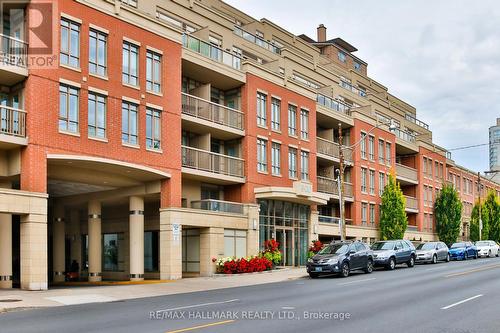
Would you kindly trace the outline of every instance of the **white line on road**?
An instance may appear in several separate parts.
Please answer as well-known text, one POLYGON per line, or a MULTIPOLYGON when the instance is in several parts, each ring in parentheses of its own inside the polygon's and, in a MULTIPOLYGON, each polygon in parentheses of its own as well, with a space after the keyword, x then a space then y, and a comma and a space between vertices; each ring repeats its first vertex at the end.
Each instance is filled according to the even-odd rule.
POLYGON ((285 310, 293 310, 296 308, 292 306, 283 306, 282 309, 285 310))
POLYGON ((154 311, 155 312, 163 312, 180 310, 185 309, 214 305, 230 303, 239 301, 239 299, 232 299, 230 300, 223 301, 217 302, 205 303, 192 305, 180 307, 173 308, 160 310, 154 311))
POLYGON ((439 270, 447 268, 450 268, 446 266, 440 266, 442 267, 429 268, 425 270, 428 271, 432 271, 439 270))
POLYGON ((446 310, 448 309, 464 303, 478 298, 484 296, 481 294, 474 296, 458 302, 452 304, 441 308, 442 310, 446 310))
POLYGON ((353 281, 342 283, 336 284, 340 286, 352 284, 363 282, 372 281, 372 280, 376 280, 376 278, 368 278, 370 279, 366 279, 353 281))

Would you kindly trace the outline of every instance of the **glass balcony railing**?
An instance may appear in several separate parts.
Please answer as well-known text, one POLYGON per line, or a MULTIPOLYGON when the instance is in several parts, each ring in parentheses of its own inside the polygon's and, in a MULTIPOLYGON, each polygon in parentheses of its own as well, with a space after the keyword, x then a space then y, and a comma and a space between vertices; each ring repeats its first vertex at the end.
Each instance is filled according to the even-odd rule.
POLYGON ((189 34, 183 34, 183 46, 189 49, 215 61, 224 64, 238 70, 242 69, 241 68, 241 63, 242 59, 238 56, 222 49, 216 46, 202 40, 189 34))
POLYGON ((339 224, 340 220, 340 218, 338 217, 327 216, 319 215, 318 220, 321 223, 335 224, 339 224))
POLYGON ((244 178, 244 160, 239 158, 212 152, 192 147, 182 146, 182 166, 185 167, 198 170, 203 171, 230 176, 244 178))
POLYGON ((209 199, 204 200, 192 201, 190 206, 195 209, 207 210, 208 211, 220 212, 238 214, 243 214, 244 210, 243 209, 243 204, 225 201, 209 199))
POLYGON ((3 134, 12 136, 26 138, 26 112, 18 109, 6 106, 0 106, 0 134, 3 134))
POLYGON ((410 114, 406 114, 405 117, 405 119, 427 130, 429 129, 429 125, 417 119, 417 118, 410 114))
POLYGON ((245 39, 246 40, 251 42, 276 54, 281 54, 281 49, 278 47, 259 37, 244 30, 237 26, 235 26, 233 32, 237 35, 245 39))
POLYGON ((317 94, 317 103, 324 106, 329 109, 334 110, 334 111, 350 115, 350 106, 338 100, 325 96, 321 94, 317 94))
POLYGON ((0 34, 0 68, 4 66, 15 66, 23 68, 27 68, 27 58, 28 44, 23 41, 7 35, 0 34))
POLYGON ((368 97, 366 91, 357 87, 353 85, 349 82, 341 80, 339 84, 341 87, 354 93, 364 98, 368 97))
POLYGON ((395 129, 394 134, 395 132, 396 137, 397 137, 403 140, 411 143, 415 143, 416 141, 416 136, 408 132, 404 131, 403 131, 400 129, 395 129))

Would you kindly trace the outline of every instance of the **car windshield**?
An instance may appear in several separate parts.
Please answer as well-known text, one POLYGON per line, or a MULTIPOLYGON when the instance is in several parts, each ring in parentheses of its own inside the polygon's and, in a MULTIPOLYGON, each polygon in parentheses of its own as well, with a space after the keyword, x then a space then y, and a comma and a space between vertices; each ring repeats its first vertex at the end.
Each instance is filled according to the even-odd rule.
POLYGON ((488 246, 490 245, 489 242, 483 241, 479 241, 475 243, 477 246, 488 246))
POLYGON ((435 243, 422 243, 418 245, 416 249, 419 250, 431 250, 435 249, 436 245, 435 243))
POLYGON ((372 247, 373 250, 393 250, 394 248, 395 243, 393 242, 377 242, 373 244, 372 247))
POLYGON ((318 253, 322 255, 337 254, 341 254, 346 253, 349 247, 349 245, 347 244, 331 244, 324 248, 318 253))
POLYGON ((451 246, 452 250, 454 248, 461 248, 465 247, 465 243, 455 243, 451 246))

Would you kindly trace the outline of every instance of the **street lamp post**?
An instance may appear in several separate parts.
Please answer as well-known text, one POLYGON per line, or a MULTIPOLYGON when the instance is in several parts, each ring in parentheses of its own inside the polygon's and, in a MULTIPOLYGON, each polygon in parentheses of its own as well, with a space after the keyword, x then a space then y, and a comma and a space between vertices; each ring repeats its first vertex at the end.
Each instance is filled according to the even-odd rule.
POLYGON ((482 232, 483 226, 482 221, 481 202, 481 179, 480 172, 478 172, 478 188, 479 206, 479 239, 481 242, 482 238, 482 232))

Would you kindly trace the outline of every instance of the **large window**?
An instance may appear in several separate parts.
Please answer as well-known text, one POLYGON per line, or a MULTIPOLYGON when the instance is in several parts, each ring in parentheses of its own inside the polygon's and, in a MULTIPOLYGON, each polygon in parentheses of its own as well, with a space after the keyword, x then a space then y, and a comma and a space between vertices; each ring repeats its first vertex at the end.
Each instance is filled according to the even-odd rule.
POLYGON ((369 207, 369 212, 370 226, 374 226, 375 224, 375 206, 374 204, 370 204, 369 207))
POLYGON ((293 105, 289 105, 288 108, 288 131, 289 135, 294 136, 298 135, 297 134, 297 124, 296 126, 297 118, 297 107, 293 105))
POLYGON ((266 127, 267 117, 267 113, 266 109, 267 105, 267 95, 266 95, 262 93, 257 93, 257 123, 259 126, 266 127))
POLYGON ((385 158, 386 160, 386 164, 392 164, 392 160, 391 155, 392 157, 391 148, 391 143, 386 143, 386 154, 385 158))
POLYGON ((66 85, 60 85, 59 91, 60 95, 59 125, 59 130, 64 132, 77 133, 79 132, 79 89, 66 85))
POLYGON ((369 179, 370 183, 369 186, 370 190, 370 194, 373 195, 375 194, 375 171, 373 170, 369 170, 369 179))
POLYGON ((122 233, 111 233, 109 234, 103 234, 103 240, 102 255, 103 259, 102 263, 103 267, 103 271, 123 271, 123 267, 121 267, 123 262, 122 255, 123 255, 121 247, 124 238, 122 233))
POLYGON ((146 231, 144 234, 144 272, 159 272, 159 231, 146 231))
POLYGON ((146 57, 146 89, 153 92, 157 93, 161 93, 162 60, 162 56, 159 54, 149 50, 148 49, 146 57))
POLYGON ((366 203, 362 203, 362 208, 361 215, 362 225, 365 226, 367 225, 367 214, 368 204, 366 203))
POLYGON ((380 164, 384 164, 385 160, 384 159, 385 150, 384 145, 385 147, 385 142, 381 139, 379 139, 378 150, 378 154, 379 162, 380 164))
POLYGON ((91 29, 89 33, 89 72, 95 74, 103 76, 107 76, 107 35, 101 32, 91 29))
POLYGON ((309 180, 309 152, 305 151, 301 151, 301 179, 304 180, 309 180))
POLYGON ((309 137, 309 111, 304 109, 301 109, 300 114, 301 135, 301 138, 304 139, 308 139, 309 137))
POLYGON ((137 145, 138 143, 138 107, 136 104, 124 101, 122 104, 122 142, 126 144, 137 145))
POLYGON ((72 21, 65 19, 61 19, 60 25, 61 33, 60 58, 60 63, 66 65, 77 68, 80 67, 80 25, 72 21))
POLYGON ((385 174, 381 172, 379 172, 379 194, 381 197, 384 191, 385 185, 385 174))
POLYGON ((368 137, 369 147, 368 145, 369 151, 369 159, 372 161, 374 161, 375 155, 374 151, 375 149, 375 140, 374 136, 369 135, 371 136, 368 137))
POLYGON ((246 231, 242 230, 224 229, 224 257, 235 257, 239 258, 246 257, 246 245, 247 247, 246 231))
POLYGON ((134 86, 138 86, 138 73, 139 51, 139 47, 136 45, 125 41, 123 42, 122 67, 122 82, 134 86))
POLYGON ((106 96, 105 96, 91 92, 89 92, 88 97, 88 137, 100 138, 102 139, 106 138, 106 96))
POLYGON ((361 158, 365 159, 367 158, 366 145, 366 134, 367 133, 361 132, 361 139, 360 146, 361 158))
POLYGON ((366 193, 367 191, 367 169, 365 168, 361 168, 361 192, 366 193))
POLYGON ((272 142, 272 174, 275 175, 280 175, 281 173, 281 146, 279 143, 272 142))
POLYGON ((271 129, 277 131, 281 130, 280 129, 280 118, 281 106, 281 102, 280 100, 276 98, 272 98, 271 107, 271 129))
POLYGON ((158 150, 161 149, 161 111, 150 108, 147 108, 146 113, 146 147, 149 149, 154 149, 158 150))
POLYGON ((297 149, 295 148, 289 147, 288 160, 289 158, 289 178, 293 179, 297 179, 297 149))
POLYGON ((257 139, 257 170, 263 172, 267 172, 267 140, 263 139, 257 139))

